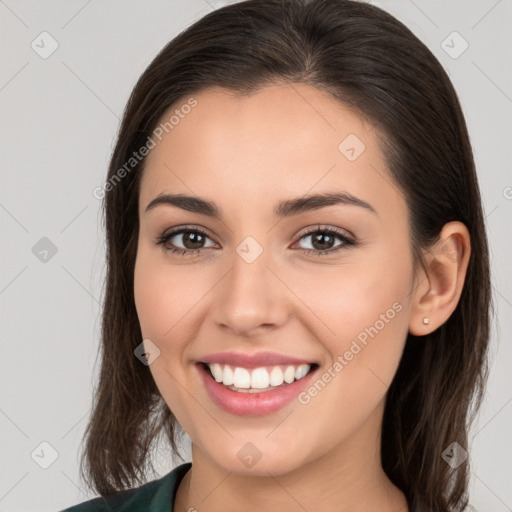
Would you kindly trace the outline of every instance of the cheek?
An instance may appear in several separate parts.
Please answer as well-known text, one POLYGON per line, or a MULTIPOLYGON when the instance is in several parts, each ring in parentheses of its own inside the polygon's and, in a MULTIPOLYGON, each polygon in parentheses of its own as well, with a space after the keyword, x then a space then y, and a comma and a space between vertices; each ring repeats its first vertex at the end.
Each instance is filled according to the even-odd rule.
POLYGON ((397 370, 407 335, 410 304, 409 292, 412 276, 412 263, 407 252, 388 248, 370 260, 359 260, 341 267, 322 270, 323 276, 317 271, 313 274, 301 273, 301 290, 297 290, 297 296, 307 297, 307 305, 314 314, 309 326, 330 356, 323 373, 318 377, 323 381, 304 397, 304 403, 311 399, 311 410, 320 415, 326 413, 325 404, 336 403, 339 408, 327 411, 337 429, 342 426, 355 428, 358 422, 363 420, 383 397, 397 370))
POLYGON ((305 302, 314 316, 310 315, 317 326, 315 329, 323 343, 333 355, 345 349, 347 342, 358 337, 362 341, 369 336, 368 330, 374 331, 373 326, 386 338, 394 339, 394 330, 402 332, 403 326, 408 324, 406 310, 409 300, 408 294, 412 278, 408 268, 409 263, 405 261, 385 262, 378 265, 370 264, 352 264, 335 268, 326 268, 308 273, 299 271, 300 277, 296 276, 292 282, 298 283, 294 287, 298 296, 306 298, 305 302))
POLYGON ((396 372, 407 336, 410 302, 409 293, 412 276, 412 265, 407 252, 403 252, 407 257, 399 257, 400 251, 383 252, 375 260, 362 262, 339 269, 335 279, 320 279, 313 281, 313 276, 308 277, 303 284, 309 305, 322 320, 323 327, 315 328, 319 339, 332 357, 318 377, 320 381, 314 388, 309 388, 303 396, 303 402, 314 416, 326 415, 330 418, 328 423, 334 430, 341 429, 347 433, 357 428, 383 398, 396 372), (325 404, 337 404, 329 409, 325 404))
MULTIPOLYGON (((157 339, 161 339, 163 333, 172 324, 164 325, 165 314, 165 310, 172 311, 172 307, 166 307, 165 304, 169 302, 171 297, 163 297, 161 292, 165 291, 162 280, 158 278, 158 273, 149 260, 139 253, 135 264, 134 281, 134 296, 135 304, 139 321, 144 338, 157 339)), ((172 319, 168 317, 169 323, 172 319)))
POLYGON ((142 332, 145 337, 152 338, 162 343, 172 339, 176 342, 183 338, 183 329, 187 324, 194 307, 204 292, 204 286, 193 275, 198 273, 188 266, 177 266, 175 270, 171 270, 169 265, 161 255, 147 249, 142 248, 137 256, 134 275, 134 295, 137 312, 142 332))
POLYGON ((169 266, 161 256, 152 250, 140 246, 134 272, 134 297, 139 322, 144 339, 150 339, 160 350, 159 356, 150 364, 149 369, 160 393, 182 426, 189 432, 193 431, 194 426, 188 418, 194 417, 194 411, 189 410, 196 403, 191 401, 183 385, 187 380, 187 370, 183 363, 188 341, 192 335, 187 324, 193 305, 199 300, 196 296, 201 293, 191 285, 193 276, 179 268, 176 272, 169 271, 169 266))

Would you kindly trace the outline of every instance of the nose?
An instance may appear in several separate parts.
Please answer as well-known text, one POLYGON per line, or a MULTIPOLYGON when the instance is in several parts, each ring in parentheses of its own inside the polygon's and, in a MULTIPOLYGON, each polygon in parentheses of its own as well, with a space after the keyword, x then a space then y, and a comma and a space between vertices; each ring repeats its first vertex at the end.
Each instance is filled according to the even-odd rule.
POLYGON ((232 259, 233 263, 231 269, 222 281, 216 288, 216 294, 212 303, 212 317, 216 325, 241 337, 251 338, 266 333, 283 325, 290 316, 291 306, 289 299, 291 293, 270 260, 265 251, 250 263, 235 252, 232 259))

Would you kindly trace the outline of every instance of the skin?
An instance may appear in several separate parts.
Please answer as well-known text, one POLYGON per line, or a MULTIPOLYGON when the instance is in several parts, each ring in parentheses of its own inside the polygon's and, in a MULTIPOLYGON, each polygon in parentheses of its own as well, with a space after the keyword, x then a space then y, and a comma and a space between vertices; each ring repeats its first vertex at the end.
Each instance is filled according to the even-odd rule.
MULTIPOLYGON (((324 92, 303 84, 274 84, 242 98, 216 87, 194 95, 198 103, 150 152, 142 178, 139 199, 140 224, 134 286, 135 301, 143 336, 159 348, 160 354, 149 367, 162 396, 192 440, 192 467, 179 486, 174 510, 221 511, 302 510, 407 512, 405 495, 385 476, 380 459, 381 425, 387 391, 397 369, 408 332, 421 336, 434 330, 447 320, 459 301, 470 253, 469 231, 459 221, 444 225, 438 244, 426 253, 427 267, 414 272, 405 199, 386 168, 376 129, 324 92), (402 308, 307 405, 295 400, 277 412, 257 417, 240 417, 225 412, 212 402, 200 379, 195 362, 208 354, 223 351, 259 352, 272 351, 319 362, 319 375, 327 371, 365 328, 372 326, 397 302, 402 308), (309 194, 342 190, 369 203, 376 212, 352 205, 335 205, 281 219, 274 217, 273 208, 279 201, 309 194), (165 230, 186 225, 207 231, 202 253, 183 256, 167 252, 154 242, 165 230), (145 212, 147 204, 161 192, 200 196, 216 203, 223 213, 222 221, 165 204, 145 212), (327 255, 306 254, 306 249, 321 251, 306 234, 320 224, 354 236, 358 244, 333 252, 342 242, 336 237, 327 255), (352 162, 337 147, 351 133, 365 143, 365 150, 352 162), (264 250, 250 265, 235 250, 250 235, 264 250), (250 468, 243 465, 236 453, 249 441, 261 452, 261 459, 250 468)), ((185 236, 177 234, 168 245, 194 248, 185 236)))

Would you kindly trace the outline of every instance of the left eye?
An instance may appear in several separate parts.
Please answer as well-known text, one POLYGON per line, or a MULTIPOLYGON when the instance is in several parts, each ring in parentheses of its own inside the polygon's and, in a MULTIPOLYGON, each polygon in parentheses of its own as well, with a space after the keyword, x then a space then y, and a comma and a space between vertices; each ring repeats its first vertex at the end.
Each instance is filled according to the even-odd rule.
MULTIPOLYGON (((162 245, 164 250, 173 253, 179 253, 183 256, 201 252, 201 251, 214 245, 204 246, 206 240, 211 240, 207 233, 197 228, 180 228, 180 229, 166 233, 157 238, 156 245, 162 245), (182 235, 182 243, 185 247, 179 247, 174 243, 170 243, 172 239, 182 235)), ((309 254, 322 255, 328 253, 336 252, 347 247, 356 245, 356 241, 348 235, 331 227, 323 228, 319 226, 315 229, 307 232, 300 237, 299 241, 311 238, 311 244, 312 248, 300 248, 305 252, 309 254), (337 245, 331 246, 336 239, 342 241, 337 245)))
POLYGON ((310 238, 311 242, 310 244, 313 248, 305 248, 303 249, 309 253, 313 252, 319 255, 337 251, 345 248, 349 246, 355 245, 355 240, 347 235, 333 228, 324 228, 318 227, 316 230, 307 232, 307 233, 301 236, 300 240, 310 238), (333 246, 335 239, 342 240, 339 244, 333 246))

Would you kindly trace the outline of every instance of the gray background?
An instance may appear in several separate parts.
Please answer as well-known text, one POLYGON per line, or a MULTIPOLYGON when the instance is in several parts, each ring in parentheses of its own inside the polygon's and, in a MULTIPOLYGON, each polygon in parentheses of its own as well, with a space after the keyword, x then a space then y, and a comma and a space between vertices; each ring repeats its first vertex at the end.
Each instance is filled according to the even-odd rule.
MULTIPOLYGON (((103 182, 122 110, 136 80, 158 51, 181 30, 206 13, 227 3, 208 0, 39 1, 0 0, 1 68, 0 72, 1 160, 0 222, 2 230, 0 290, 2 356, 0 360, 1 398, 0 408, 1 446, 0 512, 54 511, 93 497, 78 478, 78 453, 91 402, 91 390, 97 374, 96 357, 100 324, 100 305, 104 263, 104 238, 98 201, 91 192, 103 182), (46 30, 59 46, 49 57, 52 41, 46 30)), ((493 329, 492 366, 486 400, 472 434, 471 505, 480 512, 512 511, 512 426, 511 345, 512 291, 510 222, 512 205, 511 145, 512 121, 511 0, 431 2, 416 0, 382 0, 375 3, 395 15, 432 49, 451 77, 465 111, 476 160, 490 239, 497 322, 493 329), (464 41, 452 32, 457 31, 470 46, 460 55, 464 41)), ((163 449, 157 455, 158 478, 175 465, 163 449)))

